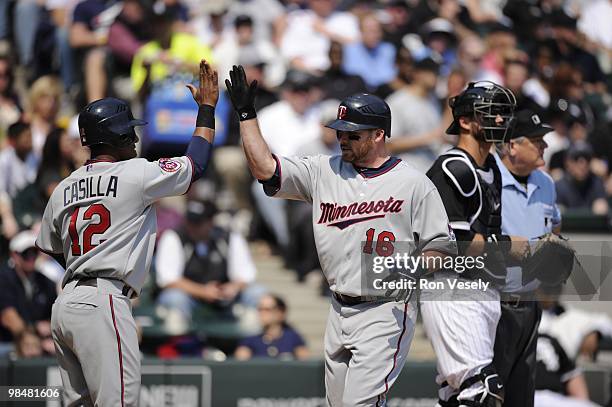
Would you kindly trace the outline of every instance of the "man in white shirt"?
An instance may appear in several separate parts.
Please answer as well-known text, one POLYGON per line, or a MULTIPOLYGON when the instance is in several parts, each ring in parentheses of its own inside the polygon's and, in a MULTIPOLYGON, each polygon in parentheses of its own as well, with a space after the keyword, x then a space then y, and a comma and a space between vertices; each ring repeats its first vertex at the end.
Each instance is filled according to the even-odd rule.
POLYGON ((190 321, 193 310, 200 303, 206 303, 223 309, 238 301, 246 306, 256 307, 259 297, 263 293, 261 288, 253 284, 256 276, 256 269, 251 257, 246 240, 238 233, 226 231, 214 226, 213 219, 217 210, 211 202, 189 201, 187 207, 186 220, 184 229, 180 231, 168 230, 164 232, 158 244, 155 264, 157 285, 163 289, 157 302, 166 308, 178 310, 186 322, 190 321))
POLYGON ((35 180, 38 166, 38 160, 32 150, 32 136, 30 128, 28 124, 20 121, 11 125, 8 130, 9 146, 0 152, 0 193, 4 193, 13 198, 17 195, 17 193, 35 180))
POLYGON ((308 9, 291 11, 287 17, 287 27, 282 37, 280 46, 282 55, 287 59, 292 67, 309 71, 325 71, 329 66, 329 60, 328 53, 331 40, 346 44, 358 40, 360 35, 358 21, 355 16, 347 12, 336 12, 337 0, 308 0, 308 9))
MULTIPOLYGON (((320 134, 319 109, 314 106, 313 77, 304 71, 290 70, 287 75, 282 87, 281 100, 266 107, 259 114, 259 122, 266 141, 274 154, 289 156, 297 154, 299 149, 304 145, 316 142, 320 134)), ((257 182, 253 182, 251 190, 257 207, 267 225, 271 228, 279 247, 284 250, 290 242, 286 210, 286 201, 274 199, 265 195, 264 191, 257 182)))

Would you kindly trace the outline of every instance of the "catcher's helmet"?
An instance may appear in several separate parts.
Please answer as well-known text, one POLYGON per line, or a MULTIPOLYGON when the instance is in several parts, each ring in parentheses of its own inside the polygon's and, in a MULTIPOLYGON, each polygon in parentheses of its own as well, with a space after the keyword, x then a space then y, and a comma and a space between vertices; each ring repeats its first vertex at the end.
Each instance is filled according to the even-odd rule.
POLYGON ((354 131, 370 129, 384 129, 386 137, 390 137, 391 119, 391 112, 389 107, 385 101, 378 97, 370 94, 361 93, 353 95, 343 100, 338 107, 337 119, 329 123, 326 127, 341 131, 354 131))
POLYGON ((449 99, 449 106, 451 107, 454 120, 446 132, 448 134, 454 134, 458 135, 460 130, 459 119, 462 116, 467 116, 478 117, 483 131, 484 139, 489 142, 504 142, 509 131, 511 131, 514 123, 514 110, 516 106, 516 99, 513 93, 508 89, 489 81, 470 82, 468 86, 464 91, 458 95, 449 99), (502 117, 503 121, 501 125, 496 125, 496 119, 498 115, 502 117))
POLYGON ((127 102, 114 98, 105 98, 90 103, 81 111, 78 118, 78 122, 81 144, 84 146, 89 146, 97 144, 107 144, 119 148, 126 147, 135 142, 137 138, 134 129, 135 126, 141 126, 148 123, 143 120, 134 119, 130 108, 127 102))

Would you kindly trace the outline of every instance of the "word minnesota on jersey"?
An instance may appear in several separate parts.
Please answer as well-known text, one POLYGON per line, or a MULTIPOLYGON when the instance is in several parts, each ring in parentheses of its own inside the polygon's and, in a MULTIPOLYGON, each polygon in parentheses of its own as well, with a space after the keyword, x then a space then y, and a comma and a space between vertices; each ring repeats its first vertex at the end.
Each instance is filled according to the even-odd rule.
POLYGON ((101 176, 89 177, 80 179, 65 187, 63 192, 64 200, 64 206, 75 203, 84 199, 98 197, 106 197, 110 196, 117 197, 118 177, 116 176, 105 177, 101 176))

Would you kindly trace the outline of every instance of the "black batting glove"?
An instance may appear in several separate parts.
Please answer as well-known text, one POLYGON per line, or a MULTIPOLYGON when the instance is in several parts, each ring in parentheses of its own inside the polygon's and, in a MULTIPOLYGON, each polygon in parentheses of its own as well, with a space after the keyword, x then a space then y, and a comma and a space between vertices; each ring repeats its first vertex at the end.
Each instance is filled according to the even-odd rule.
POLYGON ((257 86, 257 82, 255 79, 249 86, 244 69, 241 65, 237 66, 235 64, 230 72, 229 71, 231 81, 227 79, 224 81, 233 106, 238 115, 240 121, 252 119, 256 117, 256 113, 254 103, 257 86))

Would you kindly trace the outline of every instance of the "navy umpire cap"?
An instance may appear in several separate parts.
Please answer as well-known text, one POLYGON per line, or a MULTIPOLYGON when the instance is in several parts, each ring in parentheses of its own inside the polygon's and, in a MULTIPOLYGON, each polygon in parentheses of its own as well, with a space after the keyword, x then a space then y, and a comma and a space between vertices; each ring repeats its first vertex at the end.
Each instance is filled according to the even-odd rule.
POLYGON ((134 118, 128 103, 119 99, 110 97, 94 101, 87 105, 80 113, 78 119, 78 124, 81 143, 84 146, 89 146, 97 144, 107 144, 119 148, 126 147, 137 141, 137 137, 133 127, 147 124, 146 121, 134 118))
POLYGON ((533 138, 540 137, 554 130, 553 128, 542 123, 541 117, 531 110, 525 109, 516 113, 516 119, 515 126, 509 138, 510 139, 514 139, 522 137, 533 138))
POLYGON ((382 99, 374 95, 363 93, 350 96, 342 101, 338 108, 337 119, 329 123, 326 127, 334 129, 338 131, 355 131, 371 129, 384 129, 386 137, 390 137, 391 119, 391 112, 387 103, 382 99))

